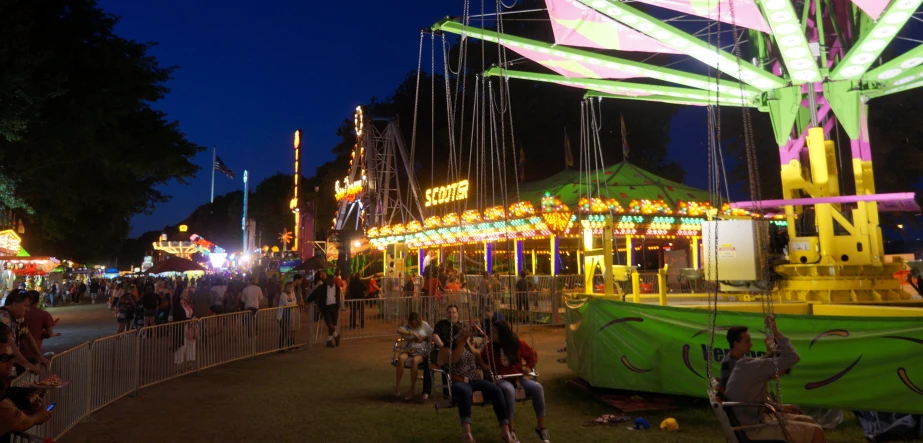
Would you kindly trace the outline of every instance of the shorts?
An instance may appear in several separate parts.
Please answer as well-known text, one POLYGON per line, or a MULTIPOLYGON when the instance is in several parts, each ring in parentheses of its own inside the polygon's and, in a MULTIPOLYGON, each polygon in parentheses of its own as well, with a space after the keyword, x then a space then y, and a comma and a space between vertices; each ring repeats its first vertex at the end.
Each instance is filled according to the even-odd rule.
POLYGON ((325 323, 335 326, 337 325, 338 318, 339 314, 337 305, 329 305, 322 308, 322 313, 325 323))
POLYGON ((150 317, 155 317, 156 315, 156 309, 144 309, 143 311, 143 315, 145 318, 150 317))
POLYGON ((418 348, 413 348, 407 347, 409 348, 404 348, 400 350, 400 353, 404 353, 408 354, 409 358, 412 358, 418 355, 423 357, 424 361, 427 357, 426 349, 418 348))
MULTIPOLYGON (((812 442, 816 429, 822 429, 819 425, 795 419, 786 414, 786 429, 791 437, 791 441, 795 443, 808 443, 812 442)), ((776 425, 777 422, 774 416, 767 416, 762 422, 775 425, 744 431, 751 440, 775 440, 782 441, 786 440, 781 428, 776 425)))

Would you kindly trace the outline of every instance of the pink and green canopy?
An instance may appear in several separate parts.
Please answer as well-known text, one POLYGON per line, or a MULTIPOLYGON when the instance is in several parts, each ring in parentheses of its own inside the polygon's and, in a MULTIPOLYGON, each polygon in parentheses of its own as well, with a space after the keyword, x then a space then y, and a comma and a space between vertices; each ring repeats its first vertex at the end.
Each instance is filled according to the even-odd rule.
POLYGON ((568 57, 564 54, 544 47, 538 47, 530 45, 513 45, 506 43, 505 46, 512 51, 537 63, 567 78, 599 78, 622 79, 637 77, 641 74, 634 74, 602 64, 593 64, 584 59, 576 59, 568 57))
POLYGON ((576 0, 546 0, 547 6, 556 43, 565 45, 603 49, 660 53, 682 53, 673 48, 599 13, 576 0))
MULTIPOLYGON (((591 175, 590 179, 594 189, 597 184, 602 188, 602 197, 616 199, 623 207, 627 207, 632 200, 661 200, 672 205, 678 202, 709 202, 709 195, 707 191, 692 187, 666 179, 626 162, 619 162, 591 175)), ((566 170, 545 179, 519 184, 520 200, 533 202, 536 207, 540 207, 542 197, 548 192, 560 198, 561 202, 572 208, 576 208, 580 198, 588 193, 585 175, 582 181, 579 171, 574 170, 566 170)))
MULTIPOLYGON (((673 10, 679 12, 715 20, 769 33, 770 29, 754 0, 636 0, 640 2, 673 10)), ((565 0, 546 0, 547 3, 563 1, 565 0)))

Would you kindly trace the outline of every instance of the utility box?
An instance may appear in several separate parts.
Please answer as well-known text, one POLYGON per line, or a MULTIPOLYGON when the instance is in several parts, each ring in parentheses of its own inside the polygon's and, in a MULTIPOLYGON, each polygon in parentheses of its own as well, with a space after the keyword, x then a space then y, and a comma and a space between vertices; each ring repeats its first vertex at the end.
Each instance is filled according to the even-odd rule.
POLYGON ((703 241, 702 260, 704 267, 705 278, 710 281, 734 282, 761 281, 763 253, 758 248, 758 236, 762 230, 767 243, 762 249, 768 248, 768 225, 765 221, 749 220, 720 220, 704 222, 702 234, 703 241))

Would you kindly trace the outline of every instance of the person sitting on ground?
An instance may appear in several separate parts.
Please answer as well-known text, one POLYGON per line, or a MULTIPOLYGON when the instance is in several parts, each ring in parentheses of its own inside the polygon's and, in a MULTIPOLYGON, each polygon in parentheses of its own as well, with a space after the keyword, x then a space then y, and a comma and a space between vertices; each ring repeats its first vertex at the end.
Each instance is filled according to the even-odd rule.
POLYGON ((15 289, 8 294, 0 311, 0 322, 10 329, 12 336, 9 345, 15 357, 15 374, 8 374, 0 373, 0 376, 9 375, 17 375, 27 370, 38 374, 41 366, 49 367, 50 362, 42 356, 28 329, 24 323, 24 317, 30 306, 30 299, 24 290, 15 289), (33 356, 31 361, 27 355, 33 356))
MULTIPOLYGON (((730 402, 766 402, 768 395, 768 383, 781 373, 791 368, 801 360, 790 340, 779 331, 774 318, 768 316, 767 325, 779 346, 775 358, 752 358, 746 355, 752 345, 748 332, 737 330, 740 338, 737 342, 745 342, 740 349, 742 355, 734 365, 727 382, 725 397, 730 402)), ((794 443, 822 443, 826 441, 822 426, 795 417, 785 420, 785 427, 794 443)), ((774 415, 760 408, 734 408, 733 412, 740 426, 754 425, 763 423, 775 424, 777 419, 774 415)), ((781 428, 774 425, 744 430, 751 440, 786 440, 781 428)))
POLYGON ((491 352, 486 352, 484 356, 486 361, 485 368, 489 372, 495 371, 498 377, 503 377, 497 382, 504 394, 509 418, 511 431, 515 439, 515 429, 514 422, 516 395, 516 378, 528 396, 532 399, 532 404, 536 417, 537 426, 535 432, 542 443, 550 443, 549 431, 545 428, 545 401, 542 387, 537 381, 521 377, 532 372, 537 362, 538 356, 535 350, 527 343, 519 338, 512 330, 506 321, 498 321, 493 324, 491 340, 492 340, 491 352))
MULTIPOLYGON (((431 341, 433 329, 427 322, 421 320, 419 313, 411 312, 406 323, 397 329, 397 333, 405 340, 405 346, 398 356, 396 368, 396 376, 395 395, 400 398, 401 392, 400 386, 406 361, 411 360, 410 390, 404 400, 413 400, 419 365, 428 359, 428 345, 431 341)), ((428 386, 424 386, 423 395, 424 401, 428 398, 430 390, 428 386)))
POLYGON ((340 343, 340 337, 337 331, 337 323, 342 299, 341 294, 340 287, 335 284, 335 279, 327 276, 326 272, 321 271, 319 277, 320 281, 324 283, 316 287, 308 298, 307 302, 316 304, 318 309, 321 313, 328 328, 328 339, 326 347, 338 347, 340 343))
POLYGON ((471 431, 471 416, 473 401, 473 392, 478 390, 482 393, 484 400, 490 402, 501 428, 501 437, 504 442, 516 442, 511 434, 506 403, 501 390, 496 384, 482 379, 479 373, 479 366, 483 365, 480 354, 469 342, 471 331, 461 323, 454 323, 451 328, 452 339, 448 346, 439 350, 438 363, 451 379, 451 390, 453 398, 458 406, 458 411, 463 431, 464 442, 471 443, 475 441, 471 431))
POLYGON ((15 393, 9 388, 12 379, 9 375, 14 371, 14 363, 17 358, 13 351, 12 346, 11 330, 6 324, 0 323, 0 374, 3 389, 0 395, 0 441, 10 441, 12 432, 23 432, 34 426, 42 424, 50 419, 51 413, 43 407, 40 394, 29 395, 27 402, 29 407, 24 410, 19 408, 14 400, 15 393))

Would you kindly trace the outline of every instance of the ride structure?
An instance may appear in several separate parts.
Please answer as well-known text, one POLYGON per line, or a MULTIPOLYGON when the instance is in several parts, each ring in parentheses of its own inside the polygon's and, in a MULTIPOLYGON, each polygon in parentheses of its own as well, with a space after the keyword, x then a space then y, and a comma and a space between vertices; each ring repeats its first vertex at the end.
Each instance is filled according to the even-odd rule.
POLYGON ((341 246, 340 254, 347 259, 359 249, 369 247, 364 233, 370 229, 374 231, 391 223, 403 223, 423 218, 422 197, 397 119, 369 119, 357 105, 354 116, 354 129, 356 137, 346 176, 335 183, 335 196, 339 207, 333 222, 333 235, 337 241, 328 240, 328 244, 337 244, 341 246))
POLYGON ((719 331, 740 324, 774 339, 763 320, 775 316, 802 356, 798 369, 775 384, 786 388, 786 401, 808 406, 920 413, 922 390, 914 368, 923 365, 919 352, 923 337, 921 300, 903 291, 893 274, 903 265, 886 262, 878 213, 889 210, 919 210, 912 193, 878 194, 875 189, 868 123, 868 101, 923 85, 923 45, 903 52, 894 42, 919 8, 921 0, 804 0, 727 0, 714 2, 637 0, 656 7, 643 11, 627 2, 604 0, 545 0, 556 42, 549 43, 503 33, 503 10, 498 4, 496 31, 470 25, 469 9, 460 20, 442 20, 433 26, 433 32, 459 34, 463 43, 471 39, 494 43, 557 74, 512 70, 499 50, 500 65, 483 72, 505 84, 511 79, 554 83, 587 90, 584 103, 613 98, 709 107, 709 192, 719 193, 721 148, 720 109, 727 106, 741 108, 752 202, 731 203, 732 209, 753 211, 745 217, 708 210, 705 274, 714 282, 707 297, 677 303, 685 294, 665 294, 661 271, 659 306, 643 302, 633 287, 633 298, 616 292, 612 281, 622 269, 612 263, 612 234, 619 228, 617 214, 606 211, 577 219, 584 241, 585 271, 602 268, 604 295, 578 295, 567 299, 568 366, 595 386, 699 396, 711 390, 714 366, 728 352, 717 343, 719 331), (769 113, 779 154, 783 199, 766 201, 761 197, 750 111, 769 113), (783 263, 770 267, 764 217, 778 211, 784 212, 787 249, 783 263), (613 55, 609 50, 675 54, 703 62, 702 70, 682 70, 613 55), (839 162, 851 166, 853 193, 845 196, 839 162), (679 28, 689 15, 702 17, 706 27, 697 32, 679 28), (835 143, 841 127, 849 139, 848 151, 835 143), (730 46, 722 47, 722 34, 731 33, 730 46), (713 271, 730 263, 732 272, 713 271), (860 393, 876 391, 874 398, 860 393))
POLYGON ((774 268, 784 276, 775 291, 784 300, 837 303, 899 302, 911 299, 892 276, 903 265, 884 262, 884 250, 878 215, 881 210, 919 210, 912 193, 876 194, 868 129, 868 101, 923 85, 917 78, 923 71, 923 44, 882 63, 875 63, 920 5, 918 0, 848 2, 813 0, 795 4, 787 0, 732 0, 705 4, 644 0, 640 2, 708 18, 708 41, 622 2, 605 0, 546 0, 556 42, 552 44, 473 27, 447 19, 436 24, 432 29, 496 43, 559 73, 555 75, 511 70, 501 66, 487 70, 484 75, 563 84, 588 90, 587 97, 654 101, 701 106, 730 106, 750 108, 769 113, 779 150, 783 200, 740 202, 731 207, 763 212, 774 209, 785 211, 789 241, 789 262, 774 268), (707 76, 579 49, 573 45, 602 49, 685 54, 706 64, 717 75, 707 76), (828 138, 838 124, 850 138, 850 159, 855 195, 841 195, 836 145, 828 138), (721 21, 733 26, 733 53, 720 48, 721 21), (747 34, 752 61, 741 59, 742 40, 747 34), (813 223, 796 223, 813 206, 813 223), (667 84, 625 81, 644 78, 667 84))

